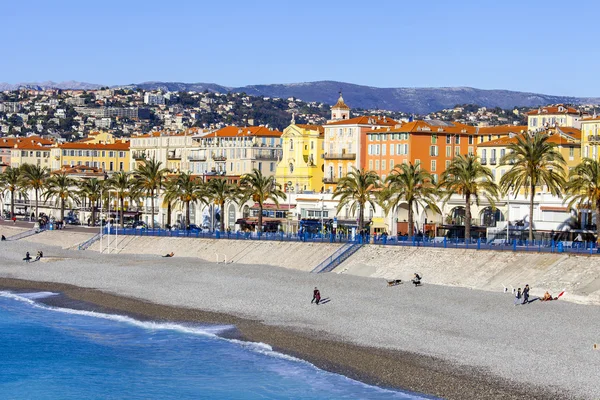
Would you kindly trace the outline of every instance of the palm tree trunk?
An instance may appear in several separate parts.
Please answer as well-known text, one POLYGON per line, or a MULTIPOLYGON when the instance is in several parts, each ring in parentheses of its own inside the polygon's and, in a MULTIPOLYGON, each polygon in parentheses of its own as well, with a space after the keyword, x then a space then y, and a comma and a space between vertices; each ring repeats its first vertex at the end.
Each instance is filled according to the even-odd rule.
POLYGON ((598 199, 596 203, 596 220, 597 238, 597 243, 600 243, 600 199, 598 199))
POLYGON ((221 233, 224 232, 225 227, 224 214, 224 208, 225 202, 221 200, 220 205, 221 212, 220 219, 220 229, 221 233))
POLYGON ((465 204, 465 240, 468 244, 471 238, 471 231, 470 233, 471 225, 471 219, 470 198, 470 193, 466 193, 465 198, 466 199, 465 204))
POLYGON ((172 202, 168 201, 167 208, 167 225, 171 226, 171 214, 172 212, 171 207, 171 203, 172 202))
POLYGON ((37 220, 39 216, 38 209, 38 189, 35 189, 35 219, 37 220))
POLYGON ((535 189, 535 185, 531 183, 530 188, 530 194, 529 215, 529 241, 533 241, 533 217, 534 203, 535 189))
POLYGON ((120 203, 120 217, 121 221, 120 222, 122 230, 124 227, 124 197, 122 197, 119 199, 120 203))
POLYGON ((14 190, 12 190, 11 193, 11 213, 10 217, 13 218, 14 216, 14 190))
POLYGON ((414 235, 414 218, 413 211, 412 206, 413 208, 412 202, 409 202, 408 207, 408 236, 409 241, 411 241, 414 235))
POLYGON ((65 203, 65 199, 61 197, 61 221, 64 221, 64 217, 65 203))
POLYGON ((258 232, 262 232, 263 228, 262 222, 263 214, 263 206, 262 202, 259 202, 259 207, 258 226, 258 232))
POLYGON ((190 202, 188 201, 186 201, 186 229, 188 229, 190 225, 190 202))
POLYGON ((154 210, 155 212, 154 203, 154 191, 152 188, 150 192, 151 202, 151 217, 152 221, 151 224, 153 230, 155 228, 154 219, 154 210))
POLYGON ((361 232, 364 228, 364 204, 360 203, 359 204, 359 209, 358 224, 359 232, 361 232))
POLYGON ((95 222, 95 216, 96 206, 95 202, 90 202, 91 204, 91 226, 94 226, 95 222))

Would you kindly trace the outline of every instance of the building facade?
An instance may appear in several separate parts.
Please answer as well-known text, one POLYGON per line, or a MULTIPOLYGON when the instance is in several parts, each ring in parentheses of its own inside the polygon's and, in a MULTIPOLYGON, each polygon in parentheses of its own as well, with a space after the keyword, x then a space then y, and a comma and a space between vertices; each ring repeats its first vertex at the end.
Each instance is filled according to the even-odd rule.
POLYGON ((528 130, 533 131, 542 130, 547 128, 556 126, 561 127, 569 127, 580 128, 581 122, 582 119, 585 115, 575 108, 558 104, 560 105, 541 107, 536 110, 527 113, 528 123, 528 130))
POLYGON ((277 164, 276 175, 276 180, 286 192, 294 192, 298 193, 306 191, 310 191, 319 192, 323 190, 323 172, 324 168, 323 151, 323 142, 324 130, 322 126, 295 124, 293 120, 291 125, 285 128, 281 137, 283 145, 282 156, 281 161, 277 164))

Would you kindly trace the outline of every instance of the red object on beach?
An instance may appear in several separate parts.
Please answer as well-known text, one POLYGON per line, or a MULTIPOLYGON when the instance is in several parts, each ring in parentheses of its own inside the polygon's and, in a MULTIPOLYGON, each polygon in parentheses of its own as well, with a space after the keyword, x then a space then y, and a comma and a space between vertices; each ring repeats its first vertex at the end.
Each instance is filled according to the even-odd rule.
POLYGON ((557 299, 561 297, 565 292, 565 290, 562 291, 558 294, 557 299))

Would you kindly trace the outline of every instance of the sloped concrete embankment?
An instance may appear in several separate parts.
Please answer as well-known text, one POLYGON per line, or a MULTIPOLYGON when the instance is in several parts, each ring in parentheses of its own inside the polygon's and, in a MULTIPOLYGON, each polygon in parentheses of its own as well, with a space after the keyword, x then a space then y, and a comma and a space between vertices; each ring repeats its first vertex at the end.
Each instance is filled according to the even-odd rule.
POLYGON ((44 231, 34 235, 21 239, 21 241, 44 246, 57 246, 66 249, 76 249, 78 245, 94 236, 98 232, 75 232, 67 230, 55 230, 51 231, 44 231))
MULTIPOLYGON (((193 257, 212 262, 222 262, 226 260, 229 263, 270 265, 287 268, 309 271, 311 270, 341 247, 341 244, 268 241, 186 238, 156 237, 128 237, 119 238, 118 252, 111 248, 111 253, 117 252, 123 254, 149 254, 162 255, 172 252, 178 257, 193 257)), ((88 249, 94 251, 100 251, 100 242, 96 242, 88 249)), ((106 237, 103 246, 106 253, 106 237)), ((113 241, 110 245, 114 247, 113 241)))
POLYGON ((600 304, 600 256, 569 255, 553 253, 531 253, 504 251, 485 251, 453 249, 437 249, 370 245, 364 246, 332 272, 379 278, 410 280, 415 272, 421 273, 426 283, 454 286, 493 291, 502 291, 505 286, 511 289, 529 284, 532 288, 531 295, 540 296, 547 290, 554 295, 566 288, 567 294, 563 299, 579 303, 600 304))

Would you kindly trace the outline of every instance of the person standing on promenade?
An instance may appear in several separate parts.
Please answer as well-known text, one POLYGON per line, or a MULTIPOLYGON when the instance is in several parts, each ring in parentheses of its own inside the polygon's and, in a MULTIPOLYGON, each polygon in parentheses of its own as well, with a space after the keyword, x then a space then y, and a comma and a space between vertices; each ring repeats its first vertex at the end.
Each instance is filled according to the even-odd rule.
POLYGON ((522 294, 521 293, 521 288, 518 288, 518 289, 515 296, 514 304, 516 307, 516 305, 521 303, 522 294))
POLYGON ((317 287, 315 287, 313 293, 313 298, 311 301, 311 305, 313 302, 317 304, 318 306, 321 298, 320 292, 317 287))
POLYGON ((528 283, 523 290, 523 304, 527 304, 529 301, 529 293, 530 289, 528 283))

